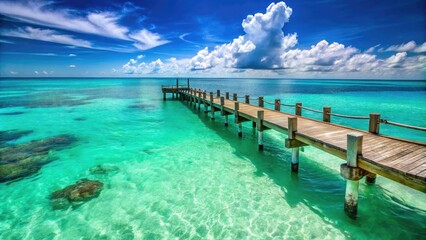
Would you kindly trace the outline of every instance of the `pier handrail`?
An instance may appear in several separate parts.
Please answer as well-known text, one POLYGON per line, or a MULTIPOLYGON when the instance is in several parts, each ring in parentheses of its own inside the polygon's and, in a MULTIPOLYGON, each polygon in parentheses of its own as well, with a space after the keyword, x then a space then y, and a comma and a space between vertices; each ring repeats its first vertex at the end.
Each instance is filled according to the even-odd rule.
POLYGON ((380 119, 380 123, 396 126, 401 127, 417 130, 424 131, 426 131, 426 128, 415 126, 403 124, 395 122, 389 121, 384 119, 380 119))
POLYGON ((318 113, 323 113, 323 111, 318 110, 306 107, 302 106, 301 108, 306 110, 318 113))
MULTIPOLYGON (((359 116, 340 114, 336 113, 326 112, 319 110, 303 106, 300 105, 300 108, 309 111, 326 115, 331 116, 350 119, 365 120, 370 120, 370 116, 359 116)), ((426 131, 426 128, 424 127, 415 126, 391 121, 384 119, 378 119, 379 122, 383 124, 405 128, 422 131, 426 131)), ((162 85, 163 88, 187 88, 187 85, 162 85)), ((296 104, 289 104, 279 103, 280 106, 291 107, 296 107, 296 104)), ((263 103, 270 105, 275 105, 275 103, 264 100, 263 99, 263 103)), ((247 98, 252 101, 256 101, 260 99, 258 97, 256 98, 247 98)), ((237 99, 245 99, 246 95, 244 96, 238 96, 237 99)), ((227 96, 223 93, 220 93, 220 96, 227 96)))
POLYGON ((360 116, 346 115, 340 114, 330 113, 326 113, 329 115, 343 118, 356 119, 366 120, 371 119, 367 116, 360 116))
POLYGON ((286 104, 282 103, 279 105, 287 107, 294 107, 297 105, 292 104, 294 105, 290 104, 286 104))

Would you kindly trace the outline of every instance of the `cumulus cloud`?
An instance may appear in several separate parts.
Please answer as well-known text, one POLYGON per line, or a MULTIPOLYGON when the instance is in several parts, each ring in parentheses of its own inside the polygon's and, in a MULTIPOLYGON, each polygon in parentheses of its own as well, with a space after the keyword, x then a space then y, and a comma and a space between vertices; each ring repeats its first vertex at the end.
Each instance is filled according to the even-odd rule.
POLYGON ((420 45, 417 45, 415 41, 409 41, 409 42, 398 45, 393 45, 383 50, 384 51, 404 52, 412 52, 421 53, 426 52, 426 42, 420 45))
POLYGON ((24 28, 12 29, 0 31, 0 35, 30 39, 34 39, 36 40, 56 43, 74 46, 88 48, 92 48, 92 44, 88 41, 83 40, 74 38, 73 36, 61 34, 55 31, 47 29, 42 29, 30 27, 26 27, 24 28))
MULTIPOLYGON (((122 68, 124 73, 133 74, 159 74, 172 76, 180 73, 189 74, 194 73, 198 75, 205 74, 210 74, 214 76, 223 76, 227 74, 238 73, 238 76, 277 76, 284 75, 301 77, 324 76, 329 73, 334 76, 351 77, 375 77, 379 78, 397 76, 421 76, 426 69, 426 57, 421 55, 410 56, 407 51, 421 53, 426 51, 426 43, 418 45, 413 41, 404 44, 388 47, 389 51, 398 52, 386 58, 381 58, 373 53, 380 45, 370 48, 363 52, 354 46, 346 46, 340 43, 323 40, 307 49, 297 49, 298 37, 296 33, 285 35, 283 30, 292 13, 292 9, 283 2, 269 4, 265 13, 257 13, 253 15, 249 15, 241 22, 245 34, 236 38, 230 43, 219 45, 211 50, 207 47, 201 50, 192 58, 179 60, 172 58, 165 61, 158 59, 152 62, 140 62, 140 59, 130 59, 122 68)), ((185 33, 181 38, 186 37, 185 33)))
POLYGON ((78 13, 78 11, 70 9, 54 9, 49 5, 53 2, 47 1, 30 1, 25 3, 21 3, 13 1, 0 1, 0 14, 23 22, 80 33, 92 34, 100 36, 128 41, 132 41, 137 48, 144 50, 168 43, 169 41, 163 39, 161 35, 148 31, 150 30, 144 29, 134 32, 124 26, 121 26, 118 22, 122 16, 121 13, 96 11, 87 13, 86 15, 78 13))
POLYGON ((288 22, 292 13, 292 9, 283 2, 269 4, 265 13, 257 13, 253 15, 249 15, 242 21, 242 25, 245 35, 239 37, 235 39, 230 43, 217 46, 212 52, 206 48, 200 51, 191 61, 191 68, 195 70, 205 69, 220 65, 224 67, 249 68, 257 69, 274 68, 281 67, 275 63, 279 62, 281 52, 293 47, 297 44, 297 34, 294 34, 285 36, 283 30, 284 24, 288 22))

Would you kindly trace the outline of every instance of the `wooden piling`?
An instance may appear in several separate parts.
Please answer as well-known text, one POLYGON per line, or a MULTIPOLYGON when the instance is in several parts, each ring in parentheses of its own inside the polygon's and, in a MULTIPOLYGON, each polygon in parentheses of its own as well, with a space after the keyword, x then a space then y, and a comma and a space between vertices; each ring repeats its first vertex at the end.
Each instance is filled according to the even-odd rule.
POLYGON ((242 123, 240 122, 239 113, 239 103, 238 101, 234 103, 234 107, 235 111, 234 113, 235 119, 235 123, 237 123, 238 127, 238 136, 241 137, 242 137, 242 123))
POLYGON ((303 103, 299 102, 295 104, 295 115, 300 116, 302 116, 302 104, 303 103))
POLYGON ((213 92, 210 92, 210 105, 211 115, 211 119, 214 120, 214 114, 215 110, 214 112, 213 97, 213 92))
MULTIPOLYGON (((380 128, 380 114, 376 113, 371 113, 369 117, 369 132, 375 134, 379 134, 380 128)), ((376 180, 376 174, 372 173, 368 173, 366 176, 365 181, 368 184, 374 184, 376 180)))
POLYGON ((323 107, 323 121, 326 122, 330 122, 331 120, 331 114, 330 116, 331 111, 331 107, 327 106, 324 106, 326 107, 323 107))
POLYGON ((203 94, 203 99, 204 111, 206 115, 208 111, 208 107, 206 97, 206 91, 204 91, 203 94))
POLYGON ((250 103, 250 100, 249 95, 245 95, 245 103, 248 104, 250 103))
POLYGON ((263 143, 263 126, 264 112, 265 111, 261 110, 257 112, 257 123, 258 141, 258 148, 261 152, 264 148, 263 143))
POLYGON ((346 187, 344 209, 345 213, 351 218, 356 218, 357 214, 358 204, 358 198, 359 180, 363 177, 364 173, 363 170, 358 167, 358 156, 362 154, 362 145, 363 135, 359 133, 351 133, 347 135, 347 163, 341 165, 341 175, 348 180, 346 182, 346 187))
MULTIPOLYGON (((291 168, 292 172, 294 173, 298 173, 299 163, 299 154, 300 148, 298 147, 293 147, 292 149, 291 168)), ((289 117, 288 120, 288 139, 293 140, 295 140, 295 134, 297 131, 297 118, 295 117, 289 117)))
POLYGON ((281 107, 280 100, 281 99, 275 99, 274 106, 274 110, 279 111, 280 111, 280 105, 281 107))
POLYGON ((228 101, 229 99, 229 92, 226 92, 225 97, 228 101))
POLYGON ((258 106, 260 107, 264 107, 264 97, 263 96, 259 96, 258 102, 258 106))
POLYGON ((220 96, 220 90, 218 89, 216 93, 218 93, 216 95, 218 99, 220 96))
POLYGON ((233 93, 233 101, 238 101, 237 97, 237 93, 233 93))
POLYGON ((380 114, 376 113, 371 113, 369 119, 369 132, 375 134, 379 134, 380 126, 380 114))

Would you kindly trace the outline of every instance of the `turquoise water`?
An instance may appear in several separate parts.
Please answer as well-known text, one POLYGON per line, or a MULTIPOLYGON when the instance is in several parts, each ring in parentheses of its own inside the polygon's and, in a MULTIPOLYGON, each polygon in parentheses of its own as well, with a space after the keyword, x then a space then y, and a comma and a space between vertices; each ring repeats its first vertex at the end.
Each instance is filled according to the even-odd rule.
MULTIPOLYGON (((265 151, 257 152, 255 133, 250 123, 244 124, 243 139, 238 138, 235 124, 225 128, 221 116, 212 121, 209 117, 190 108, 180 101, 162 101, 161 84, 175 84, 174 79, 1 79, 0 84, 0 114, 18 112, 22 114, 0 115, 0 130, 33 130, 34 132, 8 144, 18 144, 61 134, 71 134, 79 140, 69 148, 49 153, 58 159, 42 167, 38 174, 10 183, 0 184, 0 239, 285 239, 421 239, 426 233, 426 199, 424 194, 378 176, 376 185, 370 186, 360 183, 359 216, 357 220, 348 219, 343 211, 345 181, 339 175, 341 160, 308 146, 301 154, 299 176, 290 173, 290 152, 283 147, 284 135, 271 131, 265 131, 265 151), (74 183, 81 178, 101 180, 105 185, 101 195, 74 209, 53 210, 49 198, 52 192, 74 183), (93 174, 88 169, 99 164, 109 164, 119 167, 119 172, 105 175, 93 174)), ((219 89, 240 95, 251 94, 253 98, 262 94, 268 102, 280 97, 283 103, 303 102, 304 106, 318 109, 329 105, 335 113, 366 116, 371 112, 379 112, 387 120, 426 127, 426 81, 370 81, 238 79, 191 79, 191 86, 212 91, 219 89)), ((387 126, 382 126, 381 133, 426 142, 426 133, 387 126)), ((364 120, 351 120, 332 118, 332 122, 367 129, 369 123, 364 120)), ((320 119, 317 115, 304 111, 303 115, 320 119)), ((295 110, 282 108, 290 113, 295 110)))

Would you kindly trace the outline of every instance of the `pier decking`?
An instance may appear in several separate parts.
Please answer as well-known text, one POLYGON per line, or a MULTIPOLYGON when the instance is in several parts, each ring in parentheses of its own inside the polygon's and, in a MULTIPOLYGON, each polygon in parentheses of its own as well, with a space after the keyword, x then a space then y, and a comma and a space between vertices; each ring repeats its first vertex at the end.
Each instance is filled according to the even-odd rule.
MULTIPOLYGON (((381 120, 379 114, 372 114, 368 117, 369 121, 369 132, 330 123, 330 108, 325 106, 322 112, 324 116, 322 121, 301 117, 303 107, 301 103, 295 103, 295 114, 288 114, 280 111, 280 100, 275 101, 275 110, 265 108, 263 97, 257 98, 258 106, 250 104, 250 96, 244 96, 245 102, 239 102, 235 93, 230 100, 229 93, 224 96, 221 95, 219 89, 214 96, 212 91, 208 94, 204 91, 189 88, 189 83, 187 89, 178 89, 180 99, 188 101, 199 109, 202 103, 206 113, 210 112, 212 120, 215 116, 215 112, 220 112, 220 115, 225 117, 225 125, 228 126, 228 115, 234 115, 235 122, 238 126, 238 135, 242 136, 241 122, 252 122, 258 131, 258 138, 259 150, 263 150, 263 130, 272 129, 288 135, 284 146, 292 149, 292 171, 297 173, 299 161, 299 149, 303 146, 312 146, 338 157, 348 162, 341 165, 341 174, 347 181, 345 204, 345 211, 351 217, 355 217, 357 210, 358 186, 360 179, 365 176, 367 183, 374 183, 377 174, 422 192, 426 192, 426 144, 384 136, 378 134, 381 120)), ((409 127, 425 131, 420 127, 407 126, 409 127)))

